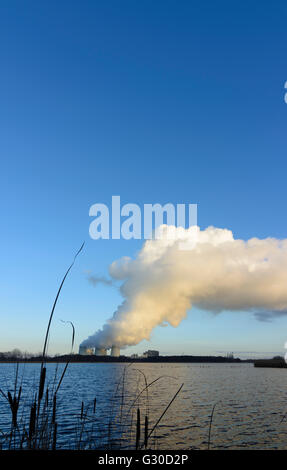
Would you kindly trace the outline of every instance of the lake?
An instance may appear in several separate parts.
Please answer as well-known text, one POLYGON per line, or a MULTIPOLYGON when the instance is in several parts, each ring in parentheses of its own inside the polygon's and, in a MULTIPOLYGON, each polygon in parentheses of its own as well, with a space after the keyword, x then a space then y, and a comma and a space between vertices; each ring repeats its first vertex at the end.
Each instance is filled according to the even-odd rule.
MULTIPOLYGON (((140 408, 141 424, 140 443, 144 438, 144 425, 145 415, 149 418, 148 428, 150 432, 182 384, 182 389, 165 413, 149 439, 149 447, 155 449, 206 449, 209 443, 211 449, 287 449, 287 417, 281 421, 287 409, 287 369, 254 368, 253 364, 208 364, 148 363, 127 365, 118 363, 95 363, 75 364, 69 365, 58 394, 57 407, 58 438, 57 448, 72 448, 80 437, 82 448, 88 448, 92 441, 97 448, 106 448, 107 445, 124 448, 135 448, 136 409, 140 408), (210 418, 215 404, 211 427, 209 439, 210 418), (83 424, 89 428, 89 433, 85 430, 83 424), (96 410, 93 409, 96 397, 96 410), (82 411, 82 402, 86 403, 82 411), (145 390, 147 384, 153 383, 145 390)), ((22 385, 23 392, 18 413, 18 422, 28 423, 30 407, 38 385, 40 364, 20 364, 18 372, 18 385, 22 385)), ((9 389, 13 394, 16 369, 16 364, 0 364, 0 387, 6 394, 9 389)), ((50 397, 59 380, 64 365, 47 364, 47 381, 50 397)), ((4 433, 10 430, 11 414, 8 404, 4 397, 0 395, 0 431, 4 433)))

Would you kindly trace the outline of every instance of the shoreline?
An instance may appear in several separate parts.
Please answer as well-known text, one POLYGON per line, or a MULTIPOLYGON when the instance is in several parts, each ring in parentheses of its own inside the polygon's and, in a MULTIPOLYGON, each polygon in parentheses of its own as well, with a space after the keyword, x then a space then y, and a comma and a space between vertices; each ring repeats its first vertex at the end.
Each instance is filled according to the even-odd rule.
MULTIPOLYGON (((106 363, 104 364, 111 363, 225 363, 230 364, 251 363, 255 363, 254 359, 227 358, 220 356, 161 356, 149 358, 133 358, 125 356, 115 357, 108 356, 80 355, 62 355, 64 356, 52 357, 45 357, 44 363, 106 363)), ((0 363, 42 363, 43 361, 42 357, 36 357, 32 358, 1 358, 0 363)))

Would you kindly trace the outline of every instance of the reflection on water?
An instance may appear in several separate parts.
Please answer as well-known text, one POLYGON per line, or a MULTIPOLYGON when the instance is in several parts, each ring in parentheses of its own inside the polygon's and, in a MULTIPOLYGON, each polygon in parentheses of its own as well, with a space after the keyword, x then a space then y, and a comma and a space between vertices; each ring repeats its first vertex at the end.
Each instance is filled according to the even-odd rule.
MULTIPOLYGON (((166 449, 206 449, 208 445, 208 438, 210 419, 212 408, 216 403, 211 430, 210 449, 239 449, 243 448, 256 449, 285 449, 287 440, 287 419, 280 422, 287 409, 287 380, 286 369, 272 369, 254 368, 252 364, 133 364, 127 367, 123 364, 101 364, 70 364, 60 390, 58 403, 59 443, 66 448, 72 447, 75 437, 75 423, 79 422, 79 415, 83 401, 91 409, 95 396, 97 401, 95 429, 97 434, 97 445, 104 448, 107 437, 112 430, 108 427, 112 417, 118 433, 111 436, 116 439, 122 430, 125 438, 121 445, 134 447, 135 439, 129 429, 135 429, 135 421, 137 406, 141 411, 142 422, 146 414, 149 416, 149 430, 155 424, 183 382, 183 388, 162 419, 149 443, 153 448, 166 449), (155 381, 147 390, 140 394, 146 384, 155 381), (137 396, 136 407, 132 406, 137 396)), ((23 399, 18 415, 25 421, 28 407, 32 402, 33 394, 37 389, 40 368, 39 364, 20 365, 19 379, 22 383, 23 399)), ((16 364, 0 364, 0 388, 5 391, 13 390, 16 364)), ((0 397, 0 431, 8 431, 10 424, 10 412, 6 401, 0 397)), ((51 387, 55 379, 55 374, 59 378, 63 365, 59 366, 57 371, 55 364, 49 364, 47 377, 51 387)))

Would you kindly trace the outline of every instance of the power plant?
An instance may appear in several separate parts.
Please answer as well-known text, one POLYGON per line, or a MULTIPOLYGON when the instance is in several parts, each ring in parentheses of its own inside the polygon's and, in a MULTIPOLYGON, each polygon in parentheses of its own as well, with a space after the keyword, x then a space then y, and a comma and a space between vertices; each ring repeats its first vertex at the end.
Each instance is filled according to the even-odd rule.
POLYGON ((80 346, 79 349, 79 354, 82 355, 93 355, 94 353, 94 348, 82 346, 80 346))
POLYGON ((119 357, 120 355, 120 348, 116 346, 112 346, 111 351, 111 356, 114 357, 119 357))
MULTIPOLYGON (((104 348, 97 348, 81 346, 80 344, 79 350, 79 354, 82 355, 90 355, 103 356, 107 356, 107 352, 109 348, 108 349, 104 348)), ((119 357, 120 355, 120 348, 116 346, 112 346, 110 356, 113 357, 119 357)))
POLYGON ((97 356, 106 356, 107 354, 107 350, 103 348, 96 348, 95 351, 94 355, 95 354, 97 356))

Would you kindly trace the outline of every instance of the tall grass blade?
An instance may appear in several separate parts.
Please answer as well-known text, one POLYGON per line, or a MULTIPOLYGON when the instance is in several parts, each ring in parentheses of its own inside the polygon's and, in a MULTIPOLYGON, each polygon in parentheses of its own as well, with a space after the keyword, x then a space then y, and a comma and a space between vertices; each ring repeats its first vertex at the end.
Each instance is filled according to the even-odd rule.
POLYGON ((57 397, 56 392, 53 397, 53 403, 52 418, 52 423, 55 423, 56 417, 56 409, 57 401, 57 397))
POLYGON ((47 387, 46 391, 45 406, 47 409, 49 405, 49 388, 47 387))
POLYGON ((56 450, 57 433, 57 424, 55 421, 54 426, 53 438, 52 445, 52 449, 53 451, 56 450))
MULTIPOLYGON (((60 387, 64 377, 69 364, 71 360, 71 354, 70 357, 67 362, 62 373, 60 380, 57 387, 56 392, 57 393, 60 387)), ((70 323, 72 327, 73 331, 72 334, 72 338, 71 353, 72 355, 74 343, 75 332, 75 328, 72 322, 71 321, 65 322, 62 319, 62 322, 66 323, 70 323)))
POLYGON ((15 394, 13 398, 9 390, 7 395, 8 399, 12 415, 12 424, 15 429, 17 426, 17 415, 21 393, 21 386, 19 389, 18 396, 18 400, 15 394))
POLYGON ((49 333, 50 328, 53 316, 58 299, 63 286, 67 276, 74 264, 77 257, 82 250, 84 246, 84 242, 76 254, 72 263, 69 267, 64 276, 61 283, 56 296, 50 315, 46 332, 42 356, 42 364, 43 364, 46 353, 48 339, 49 333))
POLYGON ((29 429, 29 433, 28 435, 29 441, 31 441, 33 436, 35 432, 36 416, 36 403, 34 403, 31 408, 30 413, 29 429))
POLYGON ((171 405, 176 398, 177 396, 180 392, 184 384, 185 383, 183 383, 178 390, 172 399, 167 406, 164 411, 159 418, 156 423, 153 427, 151 431, 149 432, 147 440, 148 442, 148 440, 157 427, 159 423, 171 405))
POLYGON ((211 437, 211 430, 213 418, 214 413, 216 405, 220 402, 216 402, 218 403, 215 403, 212 409, 212 413, 211 413, 209 426, 208 443, 208 450, 210 449, 211 437))
POLYGON ((145 432, 144 443, 144 447, 147 448, 148 440, 148 428, 149 424, 148 421, 148 417, 146 414, 145 419, 145 432))
POLYGON ((141 430, 140 423, 140 410, 138 407, 137 411, 137 415, 136 432, 136 449, 137 451, 139 447, 140 437, 141 430))
POLYGON ((46 367, 43 367, 41 371, 39 386, 38 398, 40 402, 43 396, 45 382, 46 374, 46 367))

